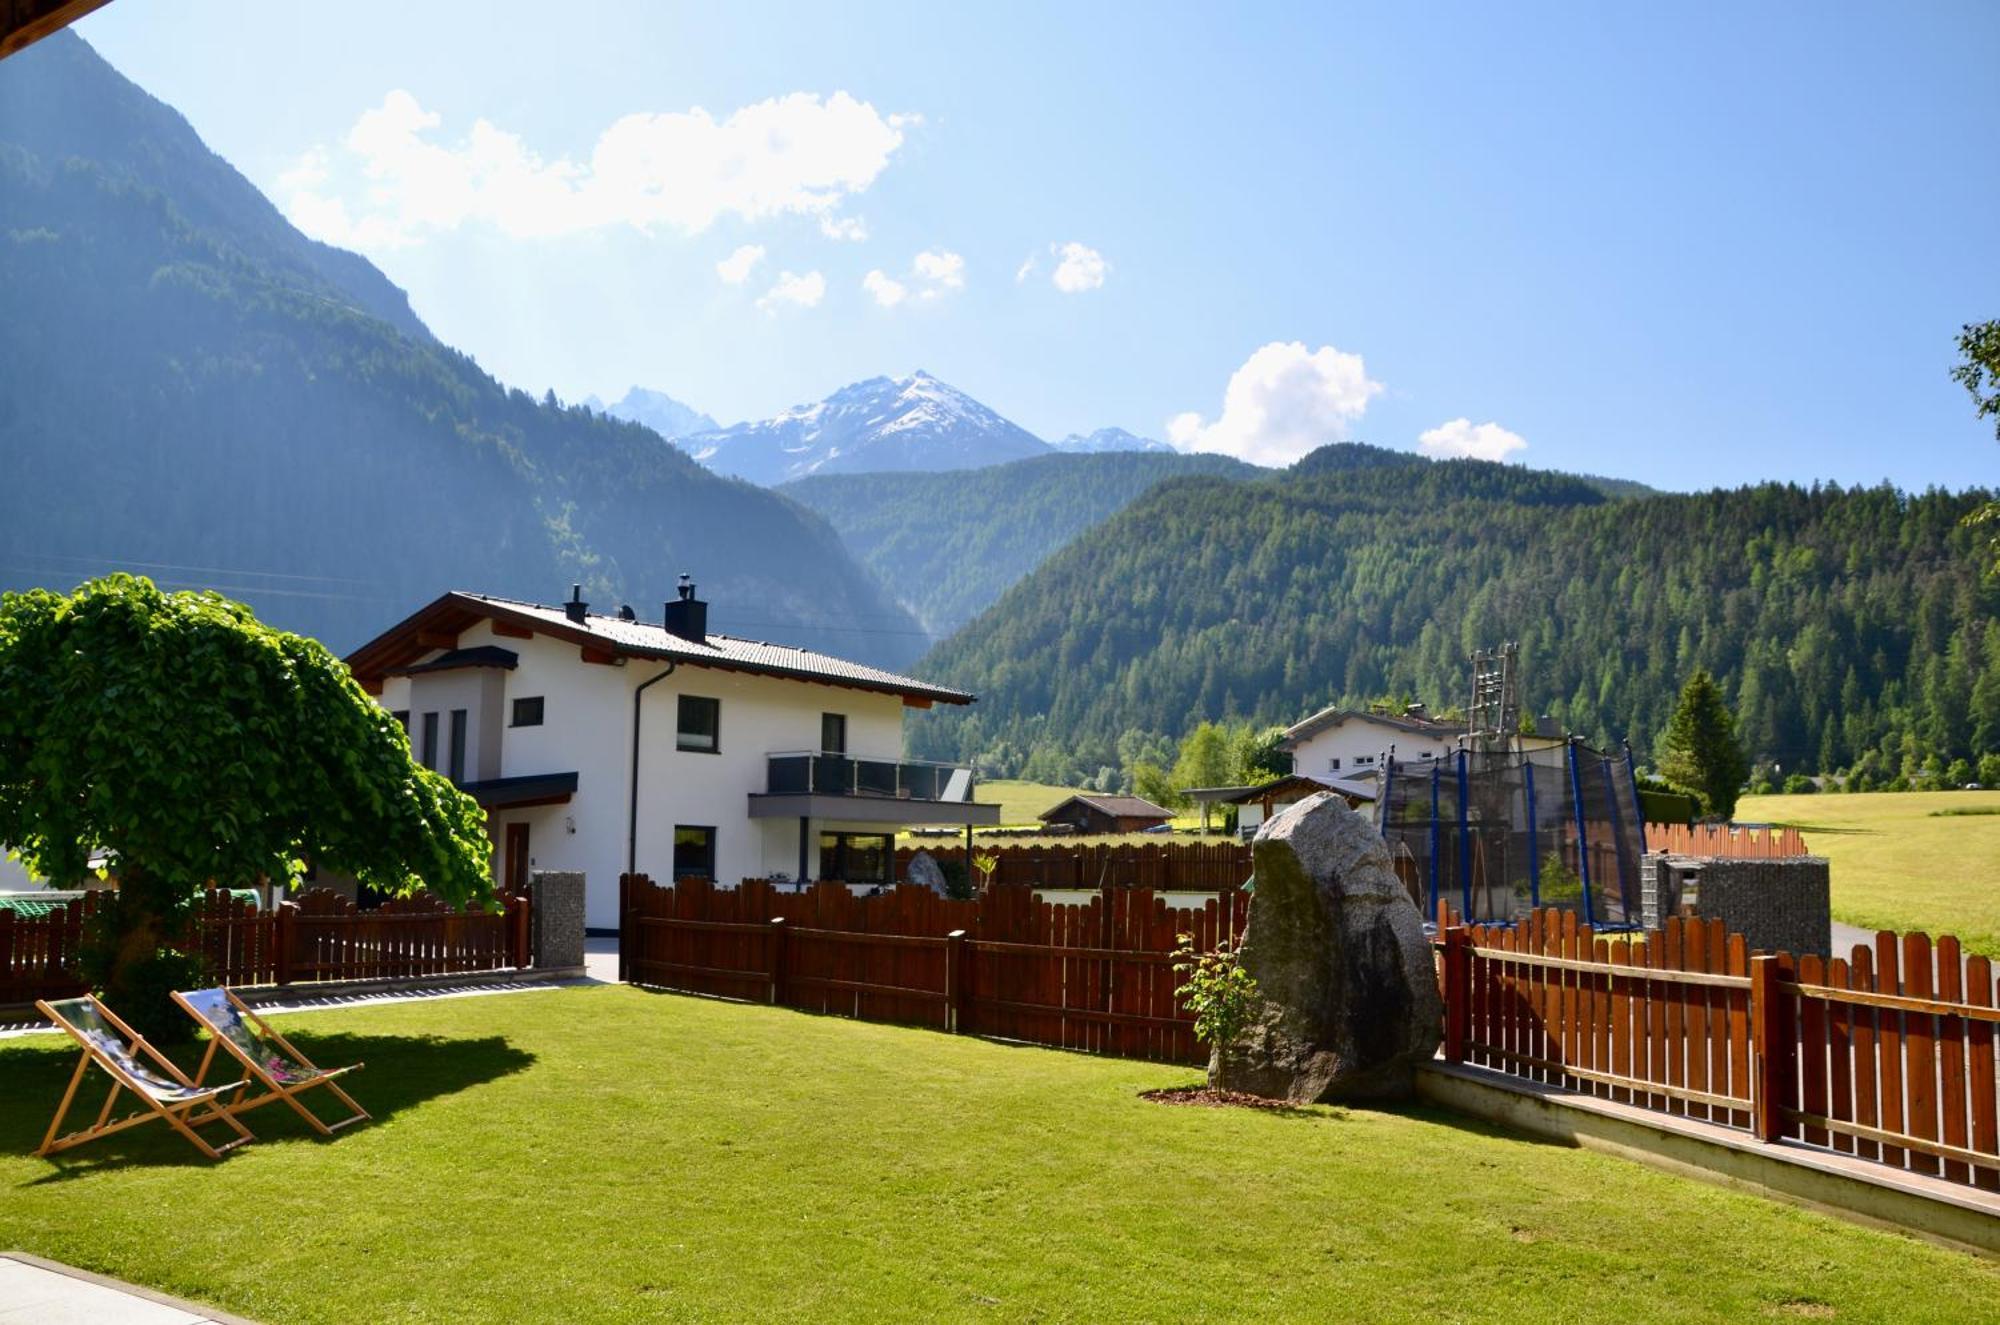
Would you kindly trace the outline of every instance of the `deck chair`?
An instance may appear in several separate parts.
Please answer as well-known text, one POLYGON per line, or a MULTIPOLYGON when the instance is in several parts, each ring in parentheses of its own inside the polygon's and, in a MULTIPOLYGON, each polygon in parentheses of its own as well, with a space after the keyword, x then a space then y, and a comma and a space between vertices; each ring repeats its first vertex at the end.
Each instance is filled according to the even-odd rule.
POLYGON ((46 1156, 155 1119, 163 1120, 212 1160, 254 1138, 218 1101, 220 1096, 242 1089, 248 1081, 210 1087, 198 1085, 92 995, 57 1002, 37 1001, 37 1009, 77 1042, 84 1050, 37 1155, 46 1156), (96 1063, 114 1082, 92 1125, 61 1136, 57 1135, 91 1064, 96 1063), (237 1135, 218 1146, 201 1136, 195 1129, 219 1120, 237 1135), (112 1122, 113 1106, 123 1092, 134 1096, 141 1107, 112 1122))
POLYGON ((363 1066, 359 1063, 334 1069, 320 1069, 227 988, 218 988, 172 993, 172 998, 210 1033, 211 1040, 194 1079, 197 1085, 204 1081, 219 1048, 233 1056, 266 1091, 262 1095, 244 1101, 249 1082, 239 1083, 237 1097, 225 1107, 232 1116, 275 1101, 284 1102, 324 1136, 371 1117, 334 1079, 363 1066), (297 1095, 322 1085, 352 1113, 329 1126, 298 1100, 297 1095))

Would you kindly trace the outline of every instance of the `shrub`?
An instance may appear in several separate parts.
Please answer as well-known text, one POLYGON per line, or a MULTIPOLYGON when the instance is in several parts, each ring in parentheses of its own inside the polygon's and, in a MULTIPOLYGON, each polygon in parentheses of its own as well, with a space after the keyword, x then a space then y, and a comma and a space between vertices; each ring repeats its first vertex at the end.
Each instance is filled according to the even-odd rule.
MULTIPOLYGON (((1241 967, 1238 952, 1227 942, 1206 953, 1194 948, 1192 934, 1177 934, 1178 946, 1173 955, 1173 970, 1185 979, 1174 991, 1185 1009, 1195 1015, 1194 1033, 1199 1041, 1221 1050, 1234 1041, 1246 1025, 1259 989, 1254 978, 1241 967)), ((1211 1084, 1220 1087, 1225 1085, 1226 1052, 1215 1053, 1211 1084)))
POLYGON ((1820 789, 1818 785, 1810 776, 1796 773, 1787 777, 1783 785, 1783 791, 1787 794, 1814 794, 1820 789))

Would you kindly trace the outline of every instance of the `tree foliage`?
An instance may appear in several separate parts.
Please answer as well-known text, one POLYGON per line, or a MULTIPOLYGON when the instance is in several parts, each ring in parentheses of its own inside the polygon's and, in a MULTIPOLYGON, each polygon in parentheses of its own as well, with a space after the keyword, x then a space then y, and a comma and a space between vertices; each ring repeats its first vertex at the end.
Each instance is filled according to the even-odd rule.
POLYGON ((1658 766, 1667 783, 1699 798, 1706 814, 1717 818, 1730 819, 1750 768, 1736 737, 1735 724, 1712 677, 1704 669, 1696 669, 1683 688, 1675 710, 1662 737, 1658 766))
POLYGON ((212 593, 164 593, 146 579, 116 575, 87 583, 68 597, 41 590, 0 595, 0 837, 34 870, 62 885, 80 882, 98 850, 113 855, 120 884, 95 978, 114 995, 175 949, 189 904, 208 886, 296 880, 306 859, 399 895, 424 887, 456 904, 491 898, 490 845, 479 805, 444 778, 414 763, 402 726, 363 692, 342 663, 315 641, 264 626, 243 606, 212 593))
MULTIPOLYGON (((1963 327, 1957 344, 1962 360, 1952 370, 1952 377, 1965 387, 1974 400, 1978 417, 1995 419, 1996 437, 2000 437, 2000 319, 1963 327)), ((1987 503, 1968 517, 1968 524, 1983 531, 1987 538, 1987 549, 1993 574, 2000 575, 2000 501, 1987 503)))

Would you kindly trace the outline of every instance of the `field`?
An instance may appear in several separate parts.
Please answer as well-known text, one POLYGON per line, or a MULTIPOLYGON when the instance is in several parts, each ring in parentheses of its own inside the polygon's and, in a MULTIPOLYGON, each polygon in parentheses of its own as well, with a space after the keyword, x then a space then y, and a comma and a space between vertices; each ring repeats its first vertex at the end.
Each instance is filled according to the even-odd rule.
POLYGON ((1857 926, 1956 934, 1970 950, 2000 956, 2000 790, 1745 797, 1735 815, 1739 821, 1793 824, 1805 833, 1808 850, 1830 859, 1834 918, 1857 926))
POLYGON ((1164 1107, 1137 1092, 1189 1082, 1190 1071, 611 986, 312 1012, 283 1022, 320 1061, 367 1060, 352 1088, 379 1120, 321 1143, 275 1108, 250 1115, 262 1141, 212 1166, 155 1125, 44 1162, 29 1157, 72 1065, 67 1042, 43 1036, 0 1042, 0 1242, 282 1325, 328 1322, 750 1319, 1735 1321, 1806 1316, 1855 1321, 1988 1319, 2000 1292, 2000 1265, 1610 1157, 1521 1139, 1444 1112, 1307 1109, 1280 1113, 1164 1107))

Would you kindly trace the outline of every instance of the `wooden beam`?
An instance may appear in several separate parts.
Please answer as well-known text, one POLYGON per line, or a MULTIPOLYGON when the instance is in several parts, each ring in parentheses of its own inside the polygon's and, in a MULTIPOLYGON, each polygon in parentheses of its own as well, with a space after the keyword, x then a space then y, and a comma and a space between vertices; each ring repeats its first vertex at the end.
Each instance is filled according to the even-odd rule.
POLYGON ((492 623, 492 631, 494 635, 505 638, 526 639, 533 638, 535 632, 531 628, 496 618, 492 623))
POLYGON ((4 58, 43 38, 51 35, 105 4, 109 0, 5 0, 0 9, 0 58, 4 58))
POLYGON ((416 633, 414 637, 415 643, 423 649, 451 649, 456 647, 458 642, 458 633, 439 630, 423 630, 416 633))
POLYGON ((581 648, 581 657, 583 662, 591 664, 606 665, 615 665, 619 660, 619 656, 615 651, 586 645, 581 648))
POLYGON ((902 699, 903 705, 908 708, 919 709, 930 709, 934 702, 928 697, 905 695, 902 699))

